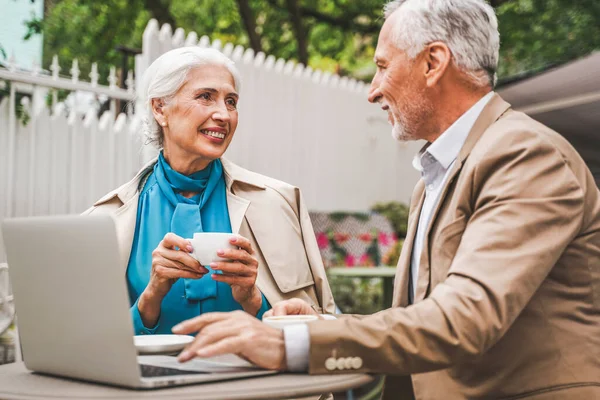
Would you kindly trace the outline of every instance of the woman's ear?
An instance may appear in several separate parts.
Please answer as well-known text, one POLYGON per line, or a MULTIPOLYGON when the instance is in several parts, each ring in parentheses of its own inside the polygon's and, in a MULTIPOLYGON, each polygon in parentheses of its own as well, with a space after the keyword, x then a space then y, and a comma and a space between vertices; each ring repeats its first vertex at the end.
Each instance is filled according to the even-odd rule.
POLYGON ((163 100, 161 99, 155 98, 151 100, 151 105, 153 116, 160 126, 165 127, 167 126, 167 119, 165 114, 164 113, 164 107, 165 105, 163 100))

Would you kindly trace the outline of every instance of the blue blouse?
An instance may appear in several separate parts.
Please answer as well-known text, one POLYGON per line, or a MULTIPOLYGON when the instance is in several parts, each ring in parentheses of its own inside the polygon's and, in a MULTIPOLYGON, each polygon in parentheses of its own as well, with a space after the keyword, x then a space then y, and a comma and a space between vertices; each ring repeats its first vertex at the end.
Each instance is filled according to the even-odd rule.
MULTIPOLYGON (((136 227, 127 272, 127 279, 131 306, 131 312, 135 334, 169 334, 173 326, 183 321, 207 312, 242 310, 242 306, 233 299, 231 288, 228 284, 212 280, 211 274, 216 273, 206 266, 210 272, 199 279, 178 279, 162 301, 161 311, 157 324, 153 327, 144 326, 138 308, 139 297, 149 282, 152 265, 152 252, 167 233, 172 232, 184 238, 192 238, 194 232, 219 232, 232 233, 226 199, 226 187, 220 160, 215 160, 205 169, 186 176, 170 168, 161 152, 159 159, 140 194, 137 213, 136 227), (199 193, 190 199, 179 195, 180 191, 190 191, 199 193)), ((256 314, 259 319, 270 307, 263 294, 261 310, 256 314)))

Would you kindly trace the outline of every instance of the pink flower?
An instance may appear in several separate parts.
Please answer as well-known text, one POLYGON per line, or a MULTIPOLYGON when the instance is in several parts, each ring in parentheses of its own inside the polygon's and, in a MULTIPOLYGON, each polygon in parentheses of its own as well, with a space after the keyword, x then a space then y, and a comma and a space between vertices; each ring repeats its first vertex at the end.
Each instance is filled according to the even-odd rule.
POLYGON ((319 249, 323 249, 328 247, 329 246, 329 242, 328 238, 326 234, 321 232, 317 234, 317 242, 319 249))
POLYGON ((384 246, 387 246, 391 244, 389 239, 393 239, 393 235, 389 235, 392 237, 389 237, 385 232, 381 232, 379 233, 379 237, 378 239, 380 244, 384 246))
POLYGON ((345 262, 346 266, 351 267, 355 266, 356 262, 355 257, 351 255, 347 255, 345 258, 345 262))

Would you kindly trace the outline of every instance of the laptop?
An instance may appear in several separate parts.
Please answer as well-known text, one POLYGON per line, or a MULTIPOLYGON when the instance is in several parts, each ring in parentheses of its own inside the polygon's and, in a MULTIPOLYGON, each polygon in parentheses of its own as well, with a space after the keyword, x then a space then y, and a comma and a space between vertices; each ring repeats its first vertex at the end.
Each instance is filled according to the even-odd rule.
POLYGON ((245 378, 271 374, 276 372, 255 368, 228 366, 217 361, 194 359, 201 366, 194 371, 176 368, 178 364, 173 356, 163 368, 156 360, 162 357, 149 357, 154 361, 144 364, 145 356, 138 356, 133 339, 134 328, 131 320, 129 299, 124 271, 120 266, 120 257, 114 222, 109 215, 97 216, 61 216, 8 219, 3 222, 2 227, 17 315, 23 360, 27 369, 40 373, 133 388, 144 389, 245 378))

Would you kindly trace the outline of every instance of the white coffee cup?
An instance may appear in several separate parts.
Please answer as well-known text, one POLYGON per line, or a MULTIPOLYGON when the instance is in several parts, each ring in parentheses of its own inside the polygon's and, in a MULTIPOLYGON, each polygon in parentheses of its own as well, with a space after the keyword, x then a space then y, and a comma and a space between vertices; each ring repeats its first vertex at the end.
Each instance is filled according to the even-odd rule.
POLYGON ((186 239, 191 242, 193 249, 191 255, 203 265, 206 266, 213 262, 227 261, 227 259, 218 256, 217 251, 221 249, 236 249, 237 247, 231 244, 230 240, 238 235, 227 233, 203 232, 201 233, 195 233, 193 239, 186 239))
POLYGON ((263 322, 268 325, 275 328, 282 329, 286 326, 302 324, 310 323, 319 319, 317 315, 288 315, 284 316, 272 316, 263 318, 263 322))

